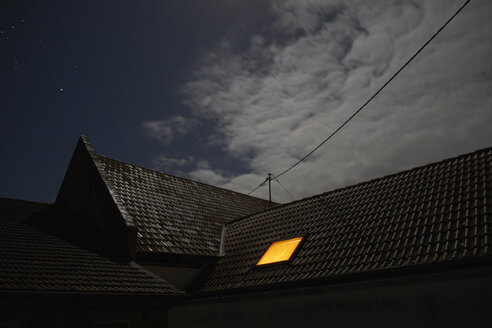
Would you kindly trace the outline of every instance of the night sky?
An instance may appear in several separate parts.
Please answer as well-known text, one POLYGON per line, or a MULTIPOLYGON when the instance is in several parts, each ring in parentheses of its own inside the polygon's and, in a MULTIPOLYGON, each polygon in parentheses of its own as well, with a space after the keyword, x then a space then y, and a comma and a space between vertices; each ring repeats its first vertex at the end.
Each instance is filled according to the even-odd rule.
MULTIPOLYGON (((278 173, 310 150, 352 113, 411 56, 460 5, 463 1, 309 1, 84 1, 1 1, 0 8, 0 134, 0 196, 47 202, 54 201, 79 135, 87 135, 97 153, 128 162, 247 193, 270 172, 278 173)), ((409 68, 349 126, 307 162, 289 173, 281 182, 297 199, 492 145, 492 37, 492 2, 485 0, 474 0, 409 68)), ((290 201, 292 197, 275 186, 274 201, 290 201)), ((266 197, 264 187, 255 196, 266 197)))
POLYGON ((209 47, 213 47, 238 21, 245 26, 255 13, 246 14, 242 1, 228 1, 212 6, 196 1, 146 1, 141 3, 132 1, 96 1, 82 2, 60 1, 2 1, 0 10, 1 70, 1 161, 0 196, 43 201, 54 201, 79 135, 83 134, 88 136, 97 152, 151 168, 153 155, 160 152, 176 157, 185 157, 190 154, 215 153, 228 161, 218 148, 201 144, 208 133, 200 127, 177 143, 163 145, 149 140, 141 127, 142 122, 159 120, 187 111, 176 91, 186 80, 198 56, 209 47))

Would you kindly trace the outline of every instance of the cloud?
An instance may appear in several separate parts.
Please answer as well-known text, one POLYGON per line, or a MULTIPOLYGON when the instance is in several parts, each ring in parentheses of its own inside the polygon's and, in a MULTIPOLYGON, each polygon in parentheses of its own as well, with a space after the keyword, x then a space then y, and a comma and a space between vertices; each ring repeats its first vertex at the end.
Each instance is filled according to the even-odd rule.
POLYGON ((190 178, 200 181, 215 185, 220 185, 226 183, 229 179, 222 174, 221 170, 212 170, 208 161, 203 160, 198 162, 195 169, 188 173, 190 178))
POLYGON ((185 158, 176 158, 168 157, 164 155, 157 155, 152 161, 152 167, 157 170, 162 171, 170 171, 176 169, 174 168, 179 168, 190 165, 194 162, 193 156, 189 156, 185 158))
POLYGON ((193 120, 186 118, 182 116, 172 116, 165 120, 150 121, 142 123, 142 126, 146 135, 151 138, 159 141, 165 145, 168 145, 175 137, 183 135, 187 133, 190 129, 193 124, 193 120))
MULTIPOLYGON (((342 123, 418 49, 457 8, 462 1, 292 1, 273 1, 271 8, 272 22, 250 35, 248 48, 239 50, 231 39, 225 39, 214 49, 210 49, 200 60, 187 83, 180 90, 184 103, 191 109, 195 119, 211 118, 219 123, 211 131, 214 140, 219 140, 227 154, 246 164, 250 171, 238 176, 228 176, 211 167, 194 169, 188 174, 207 182, 243 192, 249 191, 265 178, 267 172, 278 173, 307 153, 342 123)), ((486 0, 471 3, 432 44, 359 115, 333 139, 306 161, 283 177, 281 182, 297 196, 302 197, 388 174, 484 147, 490 146, 492 115, 492 71, 490 39, 492 4, 486 0)), ((276 185, 275 200, 287 201, 290 197, 276 185)), ((257 195, 265 197, 267 192, 263 188, 257 195)))

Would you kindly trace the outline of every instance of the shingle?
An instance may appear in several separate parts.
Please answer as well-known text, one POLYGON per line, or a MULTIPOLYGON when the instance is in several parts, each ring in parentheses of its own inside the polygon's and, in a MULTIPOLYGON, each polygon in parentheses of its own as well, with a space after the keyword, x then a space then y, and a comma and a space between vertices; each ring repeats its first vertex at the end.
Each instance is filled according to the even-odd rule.
POLYGON ((117 261, 96 253, 76 244, 44 231, 32 225, 28 219, 33 215, 49 210, 53 205, 1 198, 0 199, 0 292, 11 291, 36 291, 34 290, 65 292, 129 293, 170 294, 179 293, 175 288, 164 280, 156 277, 138 266, 127 262, 117 261))
POLYGON ((210 291, 277 284, 284 281, 337 277, 349 273, 357 273, 449 261, 458 261, 473 257, 490 256, 490 241, 491 223, 489 219, 492 211, 492 148, 461 156, 319 195, 260 212, 227 225, 226 254, 219 262, 200 291, 210 291), (268 268, 253 268, 272 240, 307 235, 307 239, 291 263, 268 268))
POLYGON ((112 191, 119 207, 125 209, 131 217, 137 228, 138 233, 137 244, 137 252, 205 255, 212 256, 217 256, 219 251, 220 237, 223 223, 269 208, 271 205, 268 201, 217 187, 147 169, 98 155, 96 159, 101 174, 112 191))

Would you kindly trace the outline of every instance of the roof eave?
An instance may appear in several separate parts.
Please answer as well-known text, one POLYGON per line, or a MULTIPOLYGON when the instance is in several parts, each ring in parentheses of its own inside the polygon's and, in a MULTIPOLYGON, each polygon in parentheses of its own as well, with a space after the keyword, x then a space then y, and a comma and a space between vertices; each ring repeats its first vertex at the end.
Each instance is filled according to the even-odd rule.
POLYGON ((202 291, 198 291, 189 297, 194 299, 209 298, 216 298, 240 296, 245 296, 260 293, 274 293, 280 291, 305 290, 310 288, 329 287, 351 283, 356 283, 392 280, 397 279, 422 279, 430 275, 453 273, 464 271, 487 269, 488 274, 492 273, 492 255, 488 254, 485 255, 457 260, 451 260, 434 263, 420 264, 408 266, 402 266, 377 270, 367 271, 320 278, 297 280, 268 284, 250 286, 218 290, 202 291))

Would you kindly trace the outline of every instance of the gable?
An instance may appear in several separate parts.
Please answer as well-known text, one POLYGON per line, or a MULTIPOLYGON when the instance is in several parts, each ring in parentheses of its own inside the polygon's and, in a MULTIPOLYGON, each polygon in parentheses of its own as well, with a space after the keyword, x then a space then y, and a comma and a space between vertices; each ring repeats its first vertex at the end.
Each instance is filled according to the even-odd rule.
POLYGON ((148 253, 159 254, 177 254, 201 256, 218 256, 223 223, 263 210, 272 206, 268 201, 195 181, 170 175, 147 169, 102 156, 98 155, 96 160, 101 173, 112 192, 114 198, 120 209, 124 210, 133 221, 137 229, 137 254, 148 253))
POLYGON ((114 201, 110 191, 100 174, 95 161, 95 154, 87 138, 81 135, 78 142, 56 199, 56 204, 77 212, 89 222, 92 226, 106 235, 108 239, 115 243, 115 247, 119 249, 130 257, 134 257, 136 232, 135 227, 131 219, 122 215, 122 212, 114 201))
POLYGON ((147 169, 96 154, 85 136, 81 136, 75 150, 58 195, 56 204, 77 211, 93 225, 133 258, 138 255, 139 260, 147 262, 160 262, 164 261, 193 263, 200 265, 209 257, 219 256, 220 237, 223 223, 269 208, 275 204, 265 200, 190 180, 147 169))

